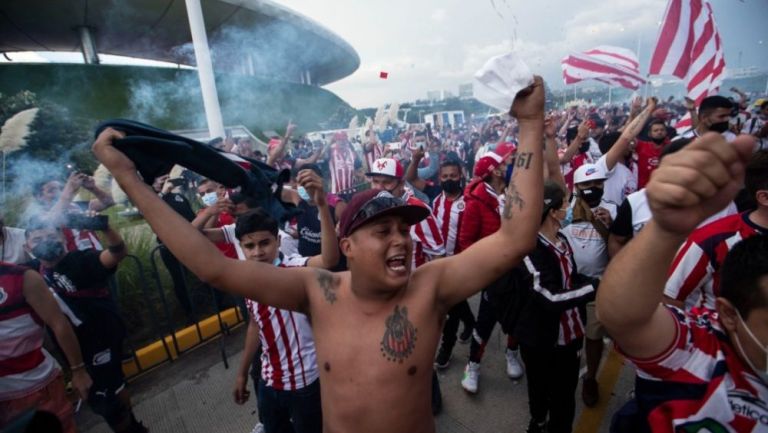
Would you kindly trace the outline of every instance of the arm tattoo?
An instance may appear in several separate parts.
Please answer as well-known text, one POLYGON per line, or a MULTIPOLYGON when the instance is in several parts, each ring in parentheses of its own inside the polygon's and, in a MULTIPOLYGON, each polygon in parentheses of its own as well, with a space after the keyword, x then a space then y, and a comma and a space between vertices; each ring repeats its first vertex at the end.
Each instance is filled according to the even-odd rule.
POLYGON ((403 307, 395 306, 394 312, 386 319, 385 326, 385 332, 380 343, 382 355, 389 361, 401 363, 413 352, 415 346, 417 330, 407 318, 407 307, 403 307))
POLYGON ((516 164, 515 164, 517 168, 529 169, 531 163, 533 159, 533 152, 524 152, 526 153, 521 153, 516 156, 516 164))
POLYGON ((508 220, 512 218, 513 205, 516 206, 520 211, 524 207, 525 203, 523 199, 520 195, 515 185, 514 181, 510 181, 506 191, 506 198, 504 206, 503 213, 504 218, 508 220))
POLYGON ((323 295, 326 301, 332 304, 337 300, 336 291, 333 274, 330 272, 325 270, 315 269, 318 283, 323 291, 323 295))

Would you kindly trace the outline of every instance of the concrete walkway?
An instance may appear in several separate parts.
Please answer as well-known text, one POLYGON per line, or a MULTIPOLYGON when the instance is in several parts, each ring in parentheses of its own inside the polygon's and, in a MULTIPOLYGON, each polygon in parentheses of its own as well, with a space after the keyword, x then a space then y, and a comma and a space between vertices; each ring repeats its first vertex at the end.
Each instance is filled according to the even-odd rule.
MULTIPOLYGON (((130 387, 137 416, 154 433, 186 433, 210 432, 233 433, 250 433, 257 421, 256 403, 250 401, 243 406, 236 405, 232 398, 232 388, 243 345, 245 327, 241 326, 225 337, 229 368, 224 367, 217 342, 211 342, 185 355, 173 363, 165 364, 132 381, 130 387)), ((439 373, 443 398, 443 412, 436 417, 437 431, 441 433, 468 432, 486 433, 505 432, 524 432, 528 422, 527 396, 525 381, 513 382, 506 377, 504 351, 506 339, 496 329, 486 351, 481 371, 479 393, 473 396, 464 392, 459 384, 468 355, 469 345, 457 344, 450 367, 439 373)), ((632 386, 633 375, 629 368, 621 366, 620 357, 607 354, 601 374, 601 403, 598 407, 586 410, 582 407, 579 388, 576 395, 577 409, 574 432, 579 433, 608 432, 610 417, 626 400, 632 386)), ((79 430, 88 433, 106 433, 110 431, 104 422, 84 405, 77 418, 79 430)), ((478 296, 469 303, 477 310, 478 296)))

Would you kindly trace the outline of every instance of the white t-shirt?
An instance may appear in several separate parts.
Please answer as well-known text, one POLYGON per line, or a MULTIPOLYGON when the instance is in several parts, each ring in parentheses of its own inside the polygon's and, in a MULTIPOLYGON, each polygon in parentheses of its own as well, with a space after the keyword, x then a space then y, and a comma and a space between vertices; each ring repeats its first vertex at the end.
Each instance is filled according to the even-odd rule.
POLYGON ((3 262, 16 264, 20 264, 28 262, 31 259, 24 249, 25 239, 25 230, 20 228, 4 226, 3 229, 3 236, 2 247, 0 247, 0 258, 3 262))
POLYGON ((604 185, 603 201, 610 203, 617 207, 621 204, 626 196, 637 190, 637 179, 634 173, 622 163, 617 163, 612 170, 608 170, 607 163, 607 156, 604 155, 598 159, 596 163, 607 175, 604 185))
MULTIPOLYGON (((572 248, 578 272, 584 275, 595 278, 601 278, 609 260, 606 241, 595 228, 592 223, 585 221, 579 221, 571 224, 560 230, 560 231, 567 239, 572 248)), ((599 206, 608 210, 612 218, 615 218, 617 210, 616 206, 603 200, 599 206)))

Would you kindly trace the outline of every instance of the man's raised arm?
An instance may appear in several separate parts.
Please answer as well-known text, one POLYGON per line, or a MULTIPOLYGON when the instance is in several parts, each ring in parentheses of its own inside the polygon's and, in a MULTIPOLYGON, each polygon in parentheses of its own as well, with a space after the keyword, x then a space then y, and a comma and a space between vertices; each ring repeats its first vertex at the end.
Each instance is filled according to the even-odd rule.
POLYGON ((636 238, 620 251, 608 266, 600 285, 597 300, 597 313, 600 321, 624 352, 633 358, 651 358, 659 355, 673 343, 676 331, 673 317, 661 303, 668 267, 682 241, 700 222, 721 209, 734 197, 743 184, 745 164, 754 146, 754 139, 741 136, 730 145, 718 134, 710 133, 698 139, 680 151, 665 158, 647 186, 647 194, 653 217, 636 238))
POLYGON ((520 128, 519 141, 513 174, 505 193, 505 203, 501 218, 501 228, 495 233, 480 240, 458 255, 428 264, 441 269, 437 286, 439 303, 448 308, 476 293, 520 263, 523 257, 534 248, 543 207, 543 166, 544 90, 542 78, 536 77, 533 86, 517 96, 511 108, 511 114, 517 118, 520 128))
POLYGON ((307 311, 308 299, 305 287, 313 276, 313 272, 305 269, 281 269, 268 264, 251 261, 240 261, 227 258, 202 234, 158 197, 153 190, 140 179, 133 162, 113 146, 112 141, 124 137, 121 132, 108 128, 99 135, 92 148, 95 155, 113 175, 121 187, 140 210, 153 230, 177 258, 189 269, 202 280, 220 289, 236 294, 251 298, 259 302, 280 308, 298 311, 307 311))

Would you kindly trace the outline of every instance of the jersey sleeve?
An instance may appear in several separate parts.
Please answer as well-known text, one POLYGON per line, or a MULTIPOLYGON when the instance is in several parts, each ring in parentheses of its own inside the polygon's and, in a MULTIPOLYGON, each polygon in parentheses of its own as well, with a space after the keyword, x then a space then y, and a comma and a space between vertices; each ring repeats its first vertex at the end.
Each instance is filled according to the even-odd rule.
POLYGON ((545 257, 548 253, 538 246, 532 253, 525 257, 523 261, 526 271, 530 274, 529 287, 534 295, 533 300, 549 311, 561 312, 584 304, 593 298, 595 293, 594 287, 590 284, 568 291, 563 291, 562 275, 560 269, 549 265, 545 257))
POLYGON ((620 237, 631 238, 633 235, 632 212, 630 201, 625 198, 619 207, 615 218, 610 228, 610 233, 620 237))
POLYGON ((697 289, 701 288, 706 284, 712 284, 714 270, 711 263, 709 254, 697 243, 689 238, 678 252, 670 268, 667 282, 665 287, 664 294, 668 297, 680 301, 684 301, 697 289))

